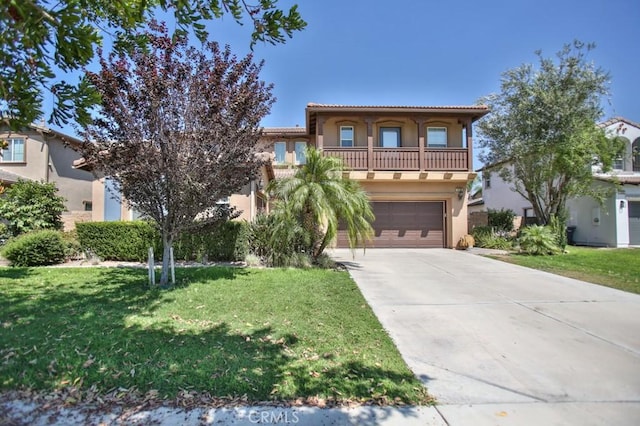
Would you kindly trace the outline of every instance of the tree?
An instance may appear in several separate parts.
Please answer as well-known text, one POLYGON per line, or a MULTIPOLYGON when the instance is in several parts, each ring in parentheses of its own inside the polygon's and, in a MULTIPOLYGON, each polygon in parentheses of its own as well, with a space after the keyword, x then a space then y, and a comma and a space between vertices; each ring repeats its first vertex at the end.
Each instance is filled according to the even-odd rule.
POLYGON ((302 226, 311 237, 310 252, 314 262, 321 255, 329 243, 336 237, 340 220, 346 225, 350 245, 352 249, 371 238, 373 231, 370 223, 375 219, 366 193, 356 181, 343 177, 344 166, 340 159, 333 157, 324 157, 320 151, 310 148, 306 154, 306 163, 291 177, 270 181, 267 191, 279 201, 275 209, 283 209, 298 217, 302 226))
POLYGON ((49 183, 23 180, 19 181, 4 189, 0 202, 0 218, 6 221, 10 235, 15 236, 35 230, 44 229, 60 230, 64 227, 60 215, 66 210, 63 197, 57 195, 58 190, 54 183, 49 183))
POLYGON ((78 80, 69 73, 81 70, 94 59, 97 47, 102 45, 103 34, 114 39, 114 47, 118 52, 147 41, 138 33, 157 11, 172 13, 177 24, 176 36, 183 36, 191 29, 202 43, 208 38, 205 22, 228 15, 240 24, 247 20, 252 24, 252 45, 259 41, 273 44, 282 43, 296 31, 302 30, 306 25, 294 4, 287 12, 277 8, 277 0, 258 0, 252 5, 243 0, 9 0, 1 0, 0 6, 0 117, 14 129, 30 124, 43 116, 43 93, 48 91, 54 96, 55 104, 49 121, 59 125, 74 120, 81 125, 90 122, 89 108, 99 103, 99 98, 86 79, 78 80), (60 80, 56 74, 59 70, 65 77, 60 80))
POLYGON ((260 131, 259 122, 269 112, 272 101, 271 88, 259 79, 260 66, 253 63, 251 55, 241 59, 231 54, 228 46, 223 50, 215 43, 206 43, 200 51, 188 46, 185 38, 172 39, 164 26, 152 23, 147 34, 151 49, 136 48, 130 55, 112 53, 108 60, 101 58, 102 71, 88 74, 88 78, 96 87, 102 98, 100 114, 84 132, 85 139, 96 143, 85 143, 83 157, 100 172, 114 180, 124 197, 133 207, 156 223, 161 233, 164 247, 161 286, 167 285, 169 255, 174 239, 185 229, 222 220, 231 212, 219 201, 238 191, 255 178, 263 161, 255 153, 260 131))
POLYGON ((609 74, 587 61, 587 54, 595 47, 576 41, 557 52, 557 61, 542 56, 541 52, 535 52, 539 59, 538 68, 525 64, 503 73, 500 93, 487 96, 479 101, 488 105, 492 113, 478 124, 481 146, 489 149, 480 156, 481 160, 499 174, 503 180, 512 184, 515 191, 530 201, 538 220, 545 225, 554 216, 563 216, 567 199, 571 197, 589 195, 601 200, 605 193, 593 185, 592 165, 600 163, 603 171, 609 170, 621 147, 617 140, 608 140, 603 129, 597 127, 596 123, 602 114, 601 99, 608 95, 609 74))

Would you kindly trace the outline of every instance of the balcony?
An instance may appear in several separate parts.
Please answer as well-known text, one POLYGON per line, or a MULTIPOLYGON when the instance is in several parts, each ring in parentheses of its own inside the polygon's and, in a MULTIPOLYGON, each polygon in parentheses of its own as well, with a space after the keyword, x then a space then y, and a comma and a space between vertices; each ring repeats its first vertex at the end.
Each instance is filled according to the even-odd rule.
POLYGON ((323 147, 323 155, 341 158, 347 167, 353 170, 410 171, 470 171, 469 154, 467 148, 453 148, 425 149, 421 152, 419 148, 389 148, 373 147, 370 159, 368 147, 323 147), (421 168, 421 156, 425 166, 421 168))

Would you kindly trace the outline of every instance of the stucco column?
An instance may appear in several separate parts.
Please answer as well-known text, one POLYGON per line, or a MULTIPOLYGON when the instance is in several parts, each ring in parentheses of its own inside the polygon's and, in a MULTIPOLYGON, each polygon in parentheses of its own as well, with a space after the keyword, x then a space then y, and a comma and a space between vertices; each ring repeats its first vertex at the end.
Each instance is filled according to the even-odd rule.
POLYGON ((472 119, 468 118, 465 125, 466 129, 466 140, 468 156, 468 170, 473 172, 473 142, 472 119))
POLYGON ((367 148, 368 146, 367 163, 368 171, 373 171, 373 128, 374 118, 370 117, 366 117, 364 120, 366 124, 367 132, 367 148))
POLYGON ((317 117, 316 132, 316 146, 318 150, 322 151, 323 149, 323 142, 324 124, 326 120, 324 117, 320 116, 317 117))
POLYGON ((419 161, 419 168, 420 172, 425 171, 426 167, 425 152, 425 136, 424 125, 426 121, 425 119, 414 119, 415 124, 416 122, 418 133, 419 161))

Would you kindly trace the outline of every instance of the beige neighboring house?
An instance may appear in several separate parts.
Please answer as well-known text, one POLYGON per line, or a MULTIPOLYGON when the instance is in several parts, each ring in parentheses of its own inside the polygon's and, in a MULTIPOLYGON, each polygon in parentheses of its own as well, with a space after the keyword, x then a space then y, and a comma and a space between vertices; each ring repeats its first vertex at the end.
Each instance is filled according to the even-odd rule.
MULTIPOLYGON (((467 184, 476 177, 473 167, 473 123, 489 112, 487 106, 362 106, 310 104, 306 108, 306 127, 273 127, 263 129, 260 147, 272 156, 272 161, 263 169, 261 178, 254 181, 240 192, 221 202, 227 202, 242 211, 240 218, 251 222, 261 210, 268 210, 268 203, 262 190, 270 180, 293 175, 298 168, 305 163, 305 149, 314 146, 326 155, 342 158, 349 170, 345 175, 358 181, 369 194, 376 217, 373 247, 455 247, 459 239, 467 233, 467 184)), ((99 179, 94 182, 93 195, 93 220, 129 220, 137 217, 115 195, 109 180, 99 179)), ((336 245, 344 247, 347 243, 344 232, 340 232, 336 245)))
POLYGON ((8 144, 7 149, 3 150, 0 160, 0 182, 4 185, 11 185, 20 179, 55 183, 59 191, 59 195, 65 198, 66 211, 61 215, 66 229, 74 229, 76 221, 84 221, 91 220, 92 200, 92 188, 93 176, 86 171, 73 169, 72 164, 81 156, 71 147, 81 143, 81 141, 57 131, 42 126, 32 125, 21 131, 10 131, 5 128, 0 129, 0 139, 6 140, 8 144))

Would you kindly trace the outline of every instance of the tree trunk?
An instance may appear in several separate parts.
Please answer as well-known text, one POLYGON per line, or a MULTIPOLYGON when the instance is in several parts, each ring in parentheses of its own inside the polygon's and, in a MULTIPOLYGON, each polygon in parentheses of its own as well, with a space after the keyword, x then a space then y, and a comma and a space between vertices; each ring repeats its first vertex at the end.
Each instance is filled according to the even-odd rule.
POLYGON ((171 250, 173 239, 170 235, 165 235, 165 232, 163 232, 163 253, 161 275, 159 285, 162 288, 169 288, 169 266, 170 262, 171 250))

